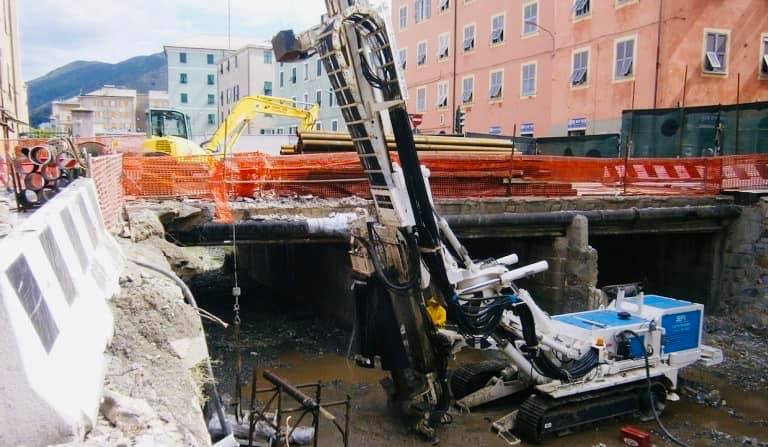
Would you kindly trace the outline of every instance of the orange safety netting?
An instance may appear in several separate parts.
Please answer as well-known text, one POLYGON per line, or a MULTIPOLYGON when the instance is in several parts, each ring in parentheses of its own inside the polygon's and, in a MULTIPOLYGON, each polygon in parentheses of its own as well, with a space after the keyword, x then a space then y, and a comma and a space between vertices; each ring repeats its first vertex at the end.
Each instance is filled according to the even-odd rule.
MULTIPOLYGON (((768 187, 768 155, 734 156, 713 158, 651 159, 616 159, 477 153, 425 153, 420 154, 421 161, 430 171, 429 181, 435 198, 472 198, 526 196, 562 196, 612 194, 717 194, 724 189, 768 187)), ((275 156, 258 153, 239 153, 224 159, 215 156, 173 157, 146 157, 127 155, 124 161, 124 187, 127 196, 156 198, 193 197, 215 201, 222 219, 229 215, 228 200, 268 193, 280 196, 311 195, 326 198, 353 196, 369 197, 368 183, 355 153, 335 153, 275 156)), ((393 161, 397 161, 397 155, 392 153, 393 161)))

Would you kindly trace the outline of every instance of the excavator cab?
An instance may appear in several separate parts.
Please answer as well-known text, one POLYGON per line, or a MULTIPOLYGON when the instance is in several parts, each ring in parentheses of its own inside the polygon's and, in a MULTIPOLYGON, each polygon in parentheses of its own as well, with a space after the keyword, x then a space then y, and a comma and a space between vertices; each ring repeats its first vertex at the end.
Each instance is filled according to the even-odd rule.
POLYGON ((144 155, 149 156, 159 156, 168 155, 172 156, 199 155, 204 153, 203 149, 192 141, 190 118, 187 114, 175 109, 167 109, 151 108, 146 111, 147 123, 147 140, 143 143, 144 155))
POLYGON ((147 138, 172 136, 191 140, 191 129, 189 116, 179 110, 171 109, 148 109, 146 113, 147 121, 147 138))

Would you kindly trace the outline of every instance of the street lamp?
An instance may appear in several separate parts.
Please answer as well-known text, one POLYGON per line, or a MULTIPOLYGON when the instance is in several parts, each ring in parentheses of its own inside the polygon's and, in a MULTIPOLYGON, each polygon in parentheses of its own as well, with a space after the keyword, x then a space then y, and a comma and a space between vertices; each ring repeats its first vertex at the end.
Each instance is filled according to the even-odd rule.
POLYGON ((536 22, 528 20, 524 22, 524 24, 529 25, 535 26, 537 28, 542 30, 547 33, 550 37, 552 41, 552 45, 551 56, 553 59, 555 55, 555 37, 553 33, 551 31, 544 27, 540 25, 536 22))

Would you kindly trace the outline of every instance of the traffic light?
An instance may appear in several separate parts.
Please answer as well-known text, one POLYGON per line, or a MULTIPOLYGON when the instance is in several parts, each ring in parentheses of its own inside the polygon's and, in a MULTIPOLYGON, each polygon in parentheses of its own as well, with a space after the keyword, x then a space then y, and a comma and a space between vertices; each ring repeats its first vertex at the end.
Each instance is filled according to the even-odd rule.
POLYGON ((455 122, 456 133, 461 134, 464 132, 464 129, 466 117, 466 112, 459 107, 458 107, 456 111, 456 115, 455 122))

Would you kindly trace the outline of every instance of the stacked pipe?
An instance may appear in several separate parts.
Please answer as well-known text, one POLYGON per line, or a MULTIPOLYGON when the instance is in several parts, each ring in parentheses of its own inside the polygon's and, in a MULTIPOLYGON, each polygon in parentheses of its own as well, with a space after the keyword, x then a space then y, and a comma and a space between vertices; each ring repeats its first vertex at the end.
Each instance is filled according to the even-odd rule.
MULTIPOLYGON (((482 153, 493 152, 513 153, 515 149, 513 142, 505 139, 471 138, 453 136, 431 135, 415 135, 416 151, 449 152, 478 152, 482 153)), ((336 132, 300 132, 295 153, 354 152, 354 146, 349 134, 336 132)), ((389 135, 386 140, 389 150, 396 151, 396 145, 393 136, 389 135)))
POLYGON ((49 200, 71 182, 72 170, 78 167, 78 162, 65 152, 59 152, 48 146, 36 146, 31 148, 21 148, 13 163, 17 201, 21 208, 28 209, 40 206, 49 200))

